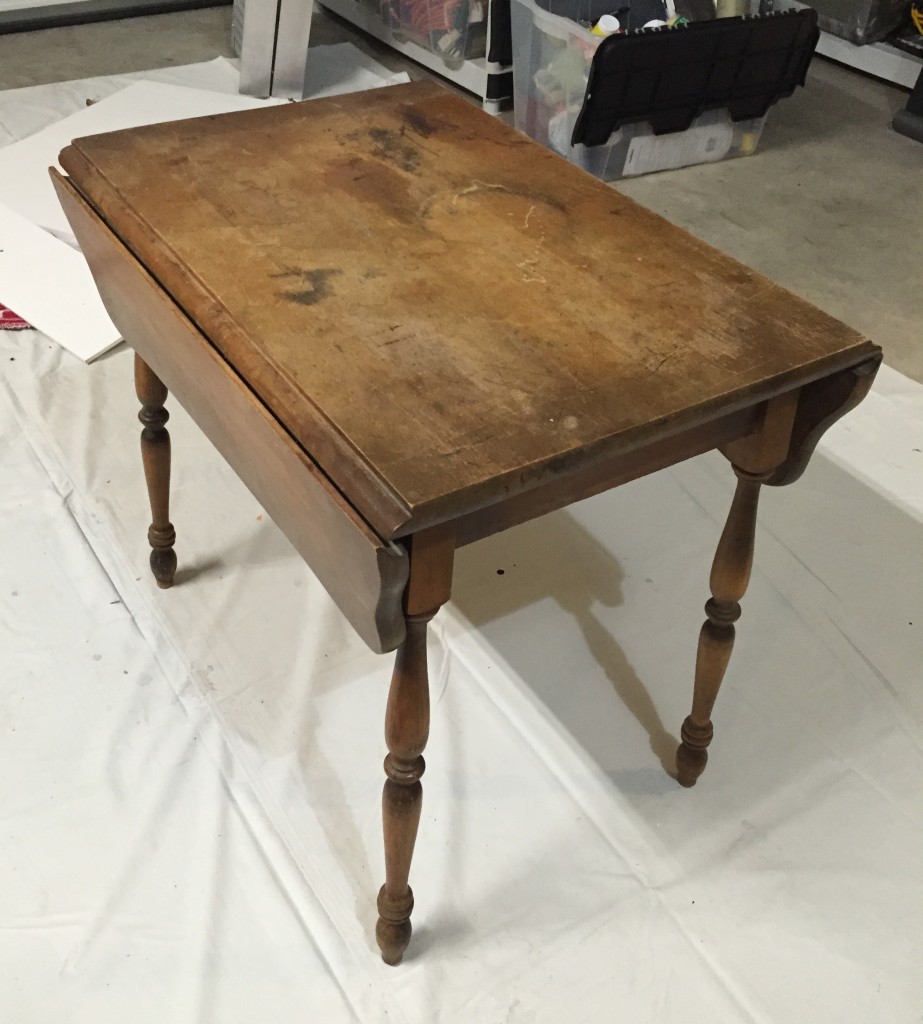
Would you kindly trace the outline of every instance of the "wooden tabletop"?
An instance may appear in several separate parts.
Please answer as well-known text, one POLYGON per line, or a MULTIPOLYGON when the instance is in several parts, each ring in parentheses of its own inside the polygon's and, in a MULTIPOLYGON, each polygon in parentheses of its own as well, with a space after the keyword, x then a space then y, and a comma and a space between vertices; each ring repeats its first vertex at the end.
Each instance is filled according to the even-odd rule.
POLYGON ((398 536, 484 506, 571 470, 797 386, 876 355, 877 348, 846 326, 645 209, 437 85, 418 83, 323 100, 128 130, 76 141, 60 158, 73 183, 380 536, 398 536))

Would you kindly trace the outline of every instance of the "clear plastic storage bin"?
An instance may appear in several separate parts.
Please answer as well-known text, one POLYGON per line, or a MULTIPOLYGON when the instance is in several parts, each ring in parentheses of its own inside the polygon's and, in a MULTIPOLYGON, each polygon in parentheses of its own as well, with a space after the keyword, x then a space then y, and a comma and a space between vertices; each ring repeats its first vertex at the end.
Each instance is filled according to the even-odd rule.
POLYGON ((597 146, 571 145, 571 135, 584 102, 593 55, 603 39, 573 20, 544 10, 533 0, 512 0, 512 22, 515 122, 517 128, 595 176, 609 180, 752 154, 759 142, 767 116, 732 121, 728 110, 709 110, 698 116, 687 130, 656 135, 649 123, 641 122, 625 124, 613 132, 606 143, 597 146))

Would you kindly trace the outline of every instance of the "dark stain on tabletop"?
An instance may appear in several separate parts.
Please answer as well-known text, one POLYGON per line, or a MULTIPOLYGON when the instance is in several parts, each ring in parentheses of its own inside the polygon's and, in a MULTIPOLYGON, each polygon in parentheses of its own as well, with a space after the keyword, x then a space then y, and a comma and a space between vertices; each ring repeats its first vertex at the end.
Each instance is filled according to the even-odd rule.
POLYGON ((329 282, 334 277, 339 275, 343 272, 337 268, 319 268, 308 270, 291 270, 272 276, 276 278, 284 278, 297 279, 302 286, 299 290, 282 292, 283 297, 300 305, 311 306, 316 304, 328 297, 331 293, 329 282))
POLYGON ((368 137, 373 141, 372 155, 395 165, 409 173, 414 173, 418 169, 421 159, 419 149, 407 140, 400 132, 385 128, 373 128, 368 130, 368 137))
POLYGON ((401 132, 402 136, 408 130, 424 138, 428 138, 439 132, 447 132, 457 130, 458 126, 453 122, 434 117, 431 113, 425 114, 416 107, 408 105, 401 108, 402 123, 401 132))
POLYGON ((404 108, 403 115, 403 123, 401 133, 403 134, 406 127, 426 139, 433 134, 437 127, 430 122, 420 111, 412 108, 404 108))

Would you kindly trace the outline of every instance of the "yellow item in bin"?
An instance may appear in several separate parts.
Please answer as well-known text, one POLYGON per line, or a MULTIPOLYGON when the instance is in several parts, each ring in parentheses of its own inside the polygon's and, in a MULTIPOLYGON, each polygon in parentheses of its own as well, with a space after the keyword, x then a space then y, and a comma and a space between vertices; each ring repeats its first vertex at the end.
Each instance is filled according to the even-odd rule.
POLYGON ((597 22, 592 29, 592 34, 599 36, 607 36, 620 31, 621 27, 619 19, 613 15, 603 15, 597 22))
POLYGON ((742 156, 751 155, 756 149, 759 139, 759 133, 745 132, 742 136, 739 149, 742 156))
POLYGON ((912 23, 918 32, 923 36, 923 0, 916 0, 912 5, 910 14, 912 23))

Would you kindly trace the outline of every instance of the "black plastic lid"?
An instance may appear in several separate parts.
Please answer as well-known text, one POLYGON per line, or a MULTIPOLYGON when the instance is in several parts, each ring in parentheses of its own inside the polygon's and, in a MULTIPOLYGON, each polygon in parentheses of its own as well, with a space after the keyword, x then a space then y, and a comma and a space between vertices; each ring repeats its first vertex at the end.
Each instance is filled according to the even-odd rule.
POLYGON ((772 105, 803 83, 819 37, 816 12, 811 8, 743 18, 729 18, 605 37, 595 52, 583 105, 574 127, 571 144, 601 145, 621 124, 648 121, 656 134, 686 130, 704 110, 726 108, 734 121, 762 117, 772 105))

